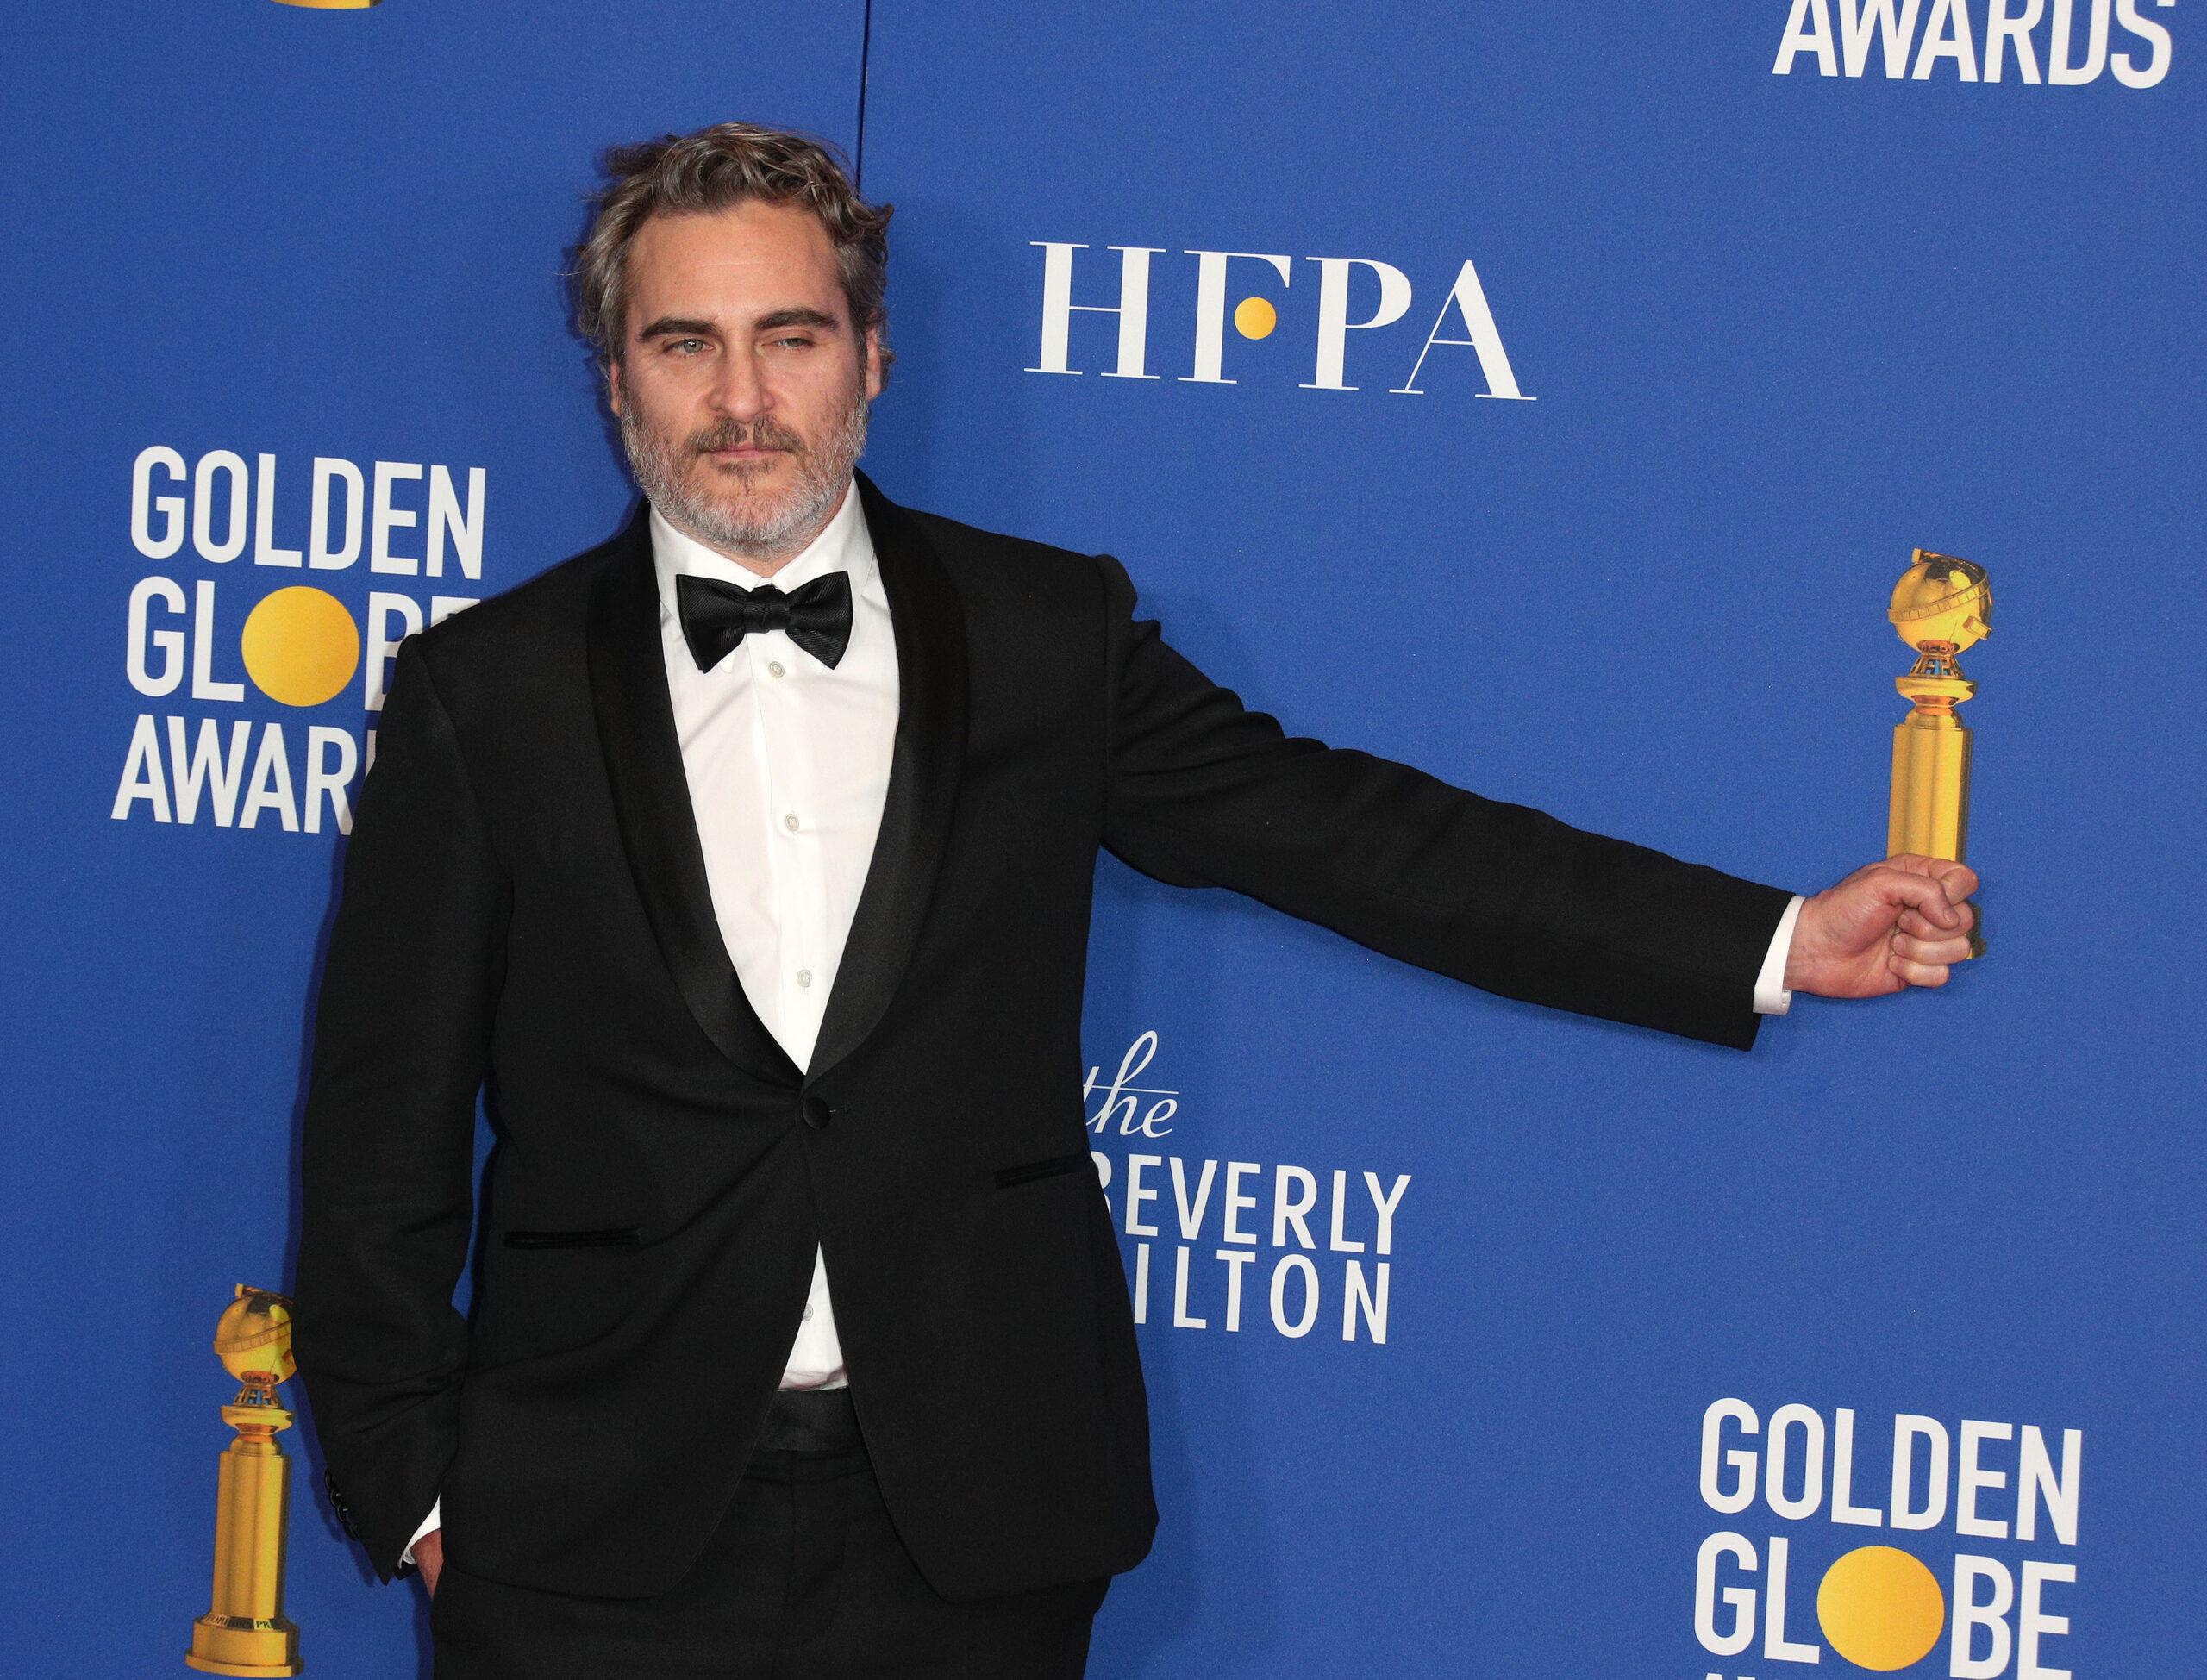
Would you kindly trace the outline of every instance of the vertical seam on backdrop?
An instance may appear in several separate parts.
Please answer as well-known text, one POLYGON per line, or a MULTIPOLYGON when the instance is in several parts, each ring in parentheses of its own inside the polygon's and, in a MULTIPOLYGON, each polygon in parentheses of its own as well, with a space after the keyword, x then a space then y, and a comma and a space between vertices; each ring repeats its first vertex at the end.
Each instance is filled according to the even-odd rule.
POLYGON ((872 0, 866 0, 862 16, 861 44, 853 163, 853 190, 862 193, 866 105, 870 52, 872 0))

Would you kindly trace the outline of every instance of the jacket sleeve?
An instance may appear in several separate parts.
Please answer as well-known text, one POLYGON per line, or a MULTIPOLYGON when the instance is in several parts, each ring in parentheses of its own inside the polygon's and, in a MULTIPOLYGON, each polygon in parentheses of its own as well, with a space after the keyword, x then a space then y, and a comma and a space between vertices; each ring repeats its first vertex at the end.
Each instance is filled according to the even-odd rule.
POLYGON ((295 1288, 295 1348, 341 1518, 389 1579, 423 1513, 430 1509, 452 1455, 468 1331, 452 1296, 467 1256, 472 1221, 474 1117, 502 973, 510 886, 493 854, 453 731, 416 638, 401 646, 345 861, 342 890, 321 984, 303 1148, 303 1221, 295 1288))
POLYGON ((1506 996, 1746 1049, 1754 1040, 1754 983, 1791 895, 1620 840, 1579 830, 1528 807, 1488 800, 1396 762, 1294 736, 1210 680, 1161 640, 1156 621, 1135 618, 1135 591, 1120 564, 1099 556, 1106 606, 1110 713, 1104 822, 1105 846, 1129 865, 1171 884, 1227 886, 1385 954, 1506 996))

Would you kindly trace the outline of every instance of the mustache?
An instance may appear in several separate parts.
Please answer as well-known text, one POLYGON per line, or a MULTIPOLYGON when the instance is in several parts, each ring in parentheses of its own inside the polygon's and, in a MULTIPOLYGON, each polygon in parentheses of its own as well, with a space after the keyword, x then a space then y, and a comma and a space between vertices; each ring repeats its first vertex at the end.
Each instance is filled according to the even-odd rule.
POLYGON ((688 440, 688 452, 696 454, 748 446, 788 452, 801 457, 808 453, 800 435, 763 415, 748 424, 725 419, 710 428, 692 434, 688 440))

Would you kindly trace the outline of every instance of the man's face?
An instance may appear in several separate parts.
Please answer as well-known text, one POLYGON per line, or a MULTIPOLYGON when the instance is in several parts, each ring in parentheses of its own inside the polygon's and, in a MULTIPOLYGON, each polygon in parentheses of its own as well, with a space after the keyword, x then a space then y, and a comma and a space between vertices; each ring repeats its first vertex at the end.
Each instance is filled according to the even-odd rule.
POLYGON ((628 301, 622 355, 610 370, 610 397, 639 486, 675 528, 738 559, 785 561, 801 550, 835 513, 865 440, 867 403, 881 389, 877 334, 859 340, 851 326, 833 247, 819 220, 801 208, 751 201, 716 213, 652 217, 637 234, 628 255, 628 301))

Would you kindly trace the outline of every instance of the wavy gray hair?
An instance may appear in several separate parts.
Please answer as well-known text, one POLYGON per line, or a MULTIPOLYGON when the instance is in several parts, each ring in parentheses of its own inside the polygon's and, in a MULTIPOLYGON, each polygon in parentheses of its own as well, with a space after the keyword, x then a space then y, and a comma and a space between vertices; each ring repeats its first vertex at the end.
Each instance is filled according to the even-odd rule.
MULTIPOLYGON (((894 207, 869 205, 857 196, 837 150, 802 134, 728 121, 685 134, 608 149, 601 160, 607 184, 592 196, 593 218, 590 232, 573 253, 570 273, 578 332, 594 346, 603 365, 619 362, 626 325, 628 252, 638 232, 653 215, 712 213, 752 200, 802 206, 818 217, 835 250, 845 298, 861 358, 866 330, 885 326, 886 231, 894 207)), ((879 354, 884 378, 893 357, 885 345, 879 354)))

